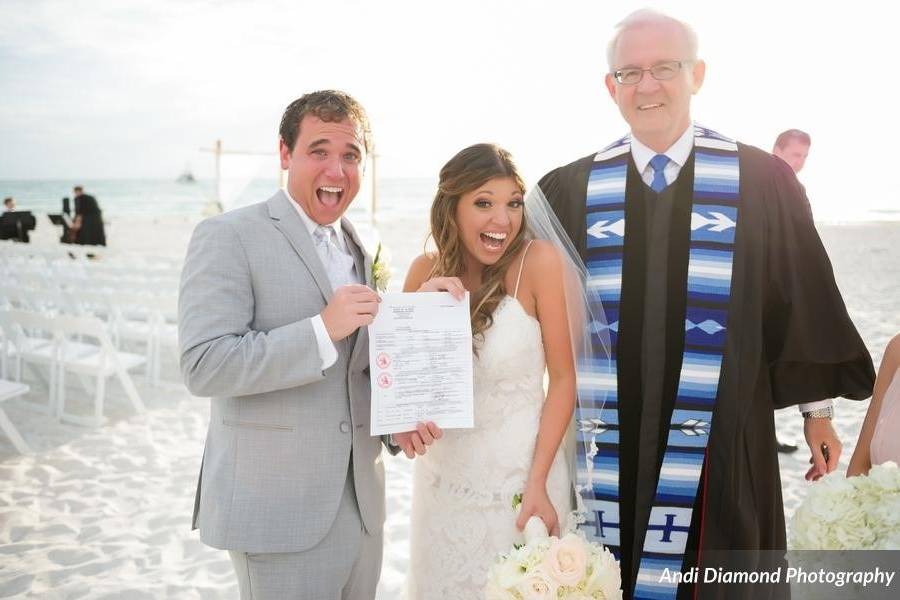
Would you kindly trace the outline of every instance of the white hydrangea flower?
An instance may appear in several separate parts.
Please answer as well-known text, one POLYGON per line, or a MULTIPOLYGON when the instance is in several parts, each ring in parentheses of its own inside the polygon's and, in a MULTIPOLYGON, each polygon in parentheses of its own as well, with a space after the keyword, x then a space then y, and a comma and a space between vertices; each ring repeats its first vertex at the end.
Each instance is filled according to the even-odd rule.
POLYGON ((872 467, 868 476, 846 478, 836 473, 827 476, 811 487, 806 497, 791 519, 791 547, 795 549, 824 549, 828 550, 855 549, 885 549, 900 548, 900 470, 895 463, 890 462, 872 467))

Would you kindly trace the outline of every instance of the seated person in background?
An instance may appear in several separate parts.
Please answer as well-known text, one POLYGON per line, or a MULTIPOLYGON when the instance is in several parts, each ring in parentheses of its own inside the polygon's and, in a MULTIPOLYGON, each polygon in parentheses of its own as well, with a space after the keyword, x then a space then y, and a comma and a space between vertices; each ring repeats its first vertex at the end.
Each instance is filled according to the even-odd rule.
POLYGON ((847 476, 867 475, 872 466, 890 461, 900 464, 900 333, 888 343, 884 353, 877 377, 872 398, 853 454, 847 472, 847 476))
POLYGON ((10 239, 26 243, 30 242, 28 232, 34 229, 36 225, 35 217, 28 211, 16 211, 15 200, 11 197, 4 198, 4 211, 0 217, 0 239, 5 240, 10 239))

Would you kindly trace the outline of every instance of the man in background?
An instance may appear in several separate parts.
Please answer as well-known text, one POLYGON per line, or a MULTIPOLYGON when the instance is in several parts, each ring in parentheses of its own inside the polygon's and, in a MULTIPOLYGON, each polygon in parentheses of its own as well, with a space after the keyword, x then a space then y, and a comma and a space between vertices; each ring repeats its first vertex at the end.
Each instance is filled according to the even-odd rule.
POLYGON ((74 243, 84 245, 97 245, 106 246, 105 230, 102 216, 102 212, 96 199, 91 195, 85 193, 81 185, 73 187, 74 197, 75 218, 70 230, 74 235, 74 243))
POLYGON ((791 167, 796 175, 803 169, 808 156, 811 143, 810 135, 798 129, 788 129, 777 136, 772 153, 783 160, 791 167))

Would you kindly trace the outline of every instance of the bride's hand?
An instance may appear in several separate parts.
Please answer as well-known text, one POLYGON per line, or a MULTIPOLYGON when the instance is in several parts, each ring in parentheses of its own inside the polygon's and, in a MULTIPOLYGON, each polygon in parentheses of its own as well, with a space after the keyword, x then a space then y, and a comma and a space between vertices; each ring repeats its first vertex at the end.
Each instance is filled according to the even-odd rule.
POLYGON ((550 535, 558 537, 560 532, 558 516, 547 494, 545 486, 531 486, 527 488, 523 495, 522 503, 519 515, 516 521, 516 527, 521 531, 523 531, 528 520, 532 516, 536 516, 543 520, 546 527, 550 535))
POLYGON ((418 292, 432 292, 445 291, 451 293, 456 299, 461 301, 464 298, 466 290, 461 281, 458 277, 436 277, 426 281, 419 287, 418 292))
POLYGON ((443 434, 441 428, 434 423, 430 421, 426 423, 417 423, 416 430, 393 434, 393 439, 397 446, 399 446, 406 456, 411 459, 417 455, 424 455, 427 451, 426 446, 433 444, 435 440, 439 440, 443 434))

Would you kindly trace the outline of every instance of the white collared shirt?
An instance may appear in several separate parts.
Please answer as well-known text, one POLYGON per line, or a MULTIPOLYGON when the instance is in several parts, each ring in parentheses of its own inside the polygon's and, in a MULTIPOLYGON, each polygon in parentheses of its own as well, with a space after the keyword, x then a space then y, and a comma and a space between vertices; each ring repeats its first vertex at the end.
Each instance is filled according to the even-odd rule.
MULTIPOLYGON (((693 122, 678 139, 664 153, 670 160, 664 169, 664 175, 668 186, 678 177, 681 169, 686 163, 694 147, 694 127, 693 122)), ((631 140, 631 152, 637 169, 645 183, 650 186, 655 174, 653 168, 649 165, 651 159, 659 153, 651 149, 639 140, 632 133, 631 140)), ((833 403, 831 399, 824 400, 807 403, 802 403, 798 405, 800 412, 806 412, 821 408, 832 407, 833 403)))
MULTIPOLYGON (((324 371, 335 363, 338 357, 337 351, 326 329, 320 313, 311 318, 311 323, 316 337, 318 350, 322 364, 321 370, 324 371)), ((314 240, 314 232, 319 225, 309 217, 301 205, 294 200, 285 188, 284 193, 297 212, 310 235, 314 240)), ((334 241, 342 251, 346 252, 347 250, 339 218, 335 223, 330 224, 335 232, 334 241)))
MULTIPOLYGON (((671 184, 678 176, 681 169, 686 163, 693 149, 694 141, 694 127, 692 123, 685 131, 665 152, 661 153, 666 155, 670 161, 663 170, 667 185, 671 184)), ((631 148, 632 155, 638 171, 647 185, 651 185, 655 173, 650 164, 651 159, 659 153, 651 149, 632 135, 631 148)))
MULTIPOLYGON (((294 200, 288 191, 284 188, 284 192, 299 215, 311 237, 315 240, 314 233, 319 224, 312 220, 299 203, 294 200)), ((343 252, 348 253, 341 225, 341 218, 336 221, 325 226, 330 226, 334 229, 335 235, 333 239, 336 244, 343 252)))

